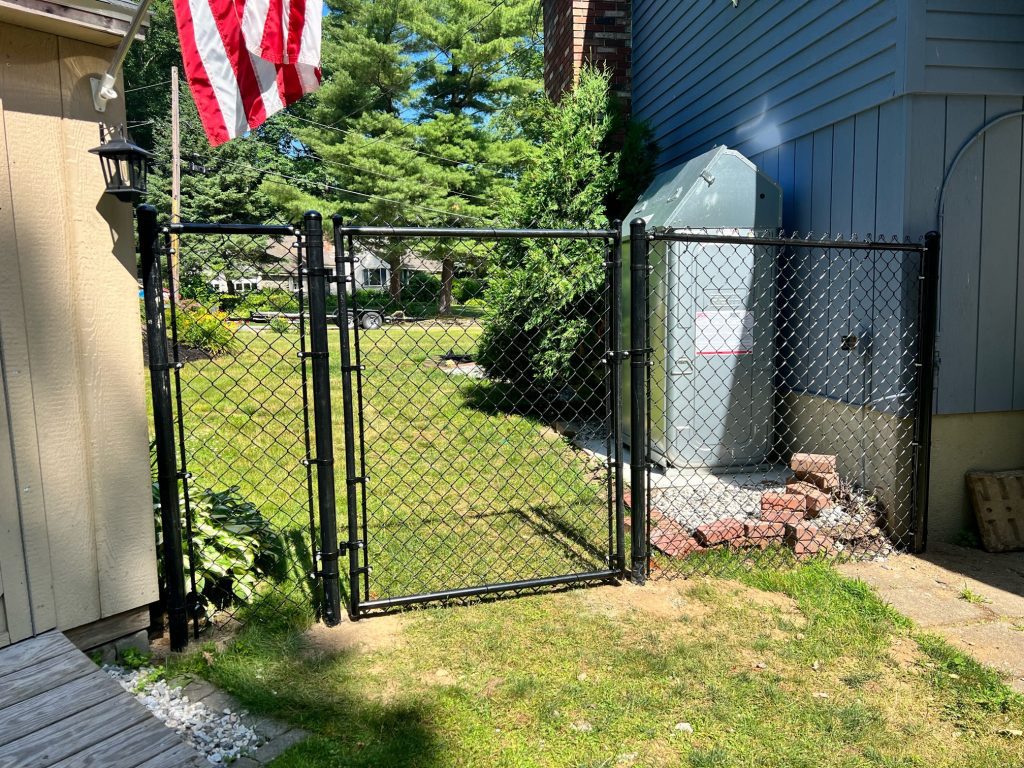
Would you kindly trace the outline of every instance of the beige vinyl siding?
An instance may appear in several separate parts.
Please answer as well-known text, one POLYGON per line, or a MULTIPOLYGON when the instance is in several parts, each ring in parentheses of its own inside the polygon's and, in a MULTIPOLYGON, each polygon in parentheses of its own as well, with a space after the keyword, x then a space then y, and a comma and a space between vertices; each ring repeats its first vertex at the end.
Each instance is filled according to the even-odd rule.
POLYGON ((3 384, 4 378, 2 350, 2 329, 0 329, 0 646, 32 635, 32 627, 26 574, 17 501, 16 481, 9 427, 9 413, 3 384))
MULTIPOLYGON (((0 337, 10 433, 10 451, 0 451, 0 490, 5 469, 18 479, 13 500, 5 491, 2 523, 17 515, 31 601, 32 632, 76 627, 138 607, 157 598, 155 554, 149 484, 147 433, 131 208, 105 197, 99 161, 87 151, 98 143, 98 114, 93 110, 89 78, 107 67, 110 49, 8 24, 0 24, 0 174, 0 337)), ((124 121, 121 102, 115 102, 103 118, 112 123, 124 121)), ((11 605, 4 596, 8 623, 13 623, 11 605)), ((2 551, 5 585, 8 555, 2 551)))

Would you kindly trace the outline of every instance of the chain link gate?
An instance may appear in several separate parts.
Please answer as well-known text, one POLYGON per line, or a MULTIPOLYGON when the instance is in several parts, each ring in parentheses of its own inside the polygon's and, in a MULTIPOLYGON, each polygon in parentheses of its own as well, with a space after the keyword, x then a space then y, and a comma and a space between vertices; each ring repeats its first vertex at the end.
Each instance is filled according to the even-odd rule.
POLYGON ((644 356, 634 355, 630 386, 633 409, 631 446, 643 445, 643 459, 632 467, 632 503, 643 517, 634 520, 635 577, 726 573, 737 567, 786 565, 806 558, 883 559, 895 551, 924 548, 938 268, 938 235, 930 232, 923 245, 880 240, 806 239, 746 231, 646 230, 640 219, 632 225, 628 251, 632 281, 631 337, 644 356))
POLYGON ((348 226, 336 219, 335 234, 345 437, 349 611, 355 617, 412 604, 619 578, 624 566, 619 370, 620 230, 515 230, 348 226), (547 352, 540 329, 513 334, 514 319, 508 307, 490 307, 487 324, 473 308, 451 308, 439 315, 409 294, 404 313, 392 311, 397 292, 411 292, 418 273, 438 273, 449 282, 455 269, 518 258, 527 249, 540 247, 558 264, 558 253, 572 253, 576 260, 600 265, 597 285, 581 280, 568 307, 576 325, 566 368, 547 378, 543 366, 547 352), (374 292, 357 289, 367 264, 387 264, 395 282, 374 292), (410 283, 403 288, 397 278, 407 268, 410 283))
POLYGON ((149 365, 155 382, 167 379, 167 393, 154 391, 165 580, 173 643, 184 615, 191 620, 196 637, 204 621, 215 614, 221 619, 248 620, 261 610, 312 609, 330 625, 340 620, 328 378, 326 284, 319 216, 306 216, 303 226, 179 223, 164 228, 160 240, 147 235, 155 229, 155 212, 146 206, 139 209, 140 247, 146 283, 149 365), (173 417, 174 429, 168 446, 168 424, 173 417))

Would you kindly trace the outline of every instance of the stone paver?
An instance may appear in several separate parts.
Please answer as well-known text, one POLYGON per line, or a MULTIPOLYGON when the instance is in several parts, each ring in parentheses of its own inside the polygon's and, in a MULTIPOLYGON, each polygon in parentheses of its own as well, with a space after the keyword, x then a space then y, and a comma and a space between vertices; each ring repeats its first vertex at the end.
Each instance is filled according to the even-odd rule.
MULTIPOLYGON (((287 723, 268 717, 248 714, 241 717, 244 723, 254 730, 266 741, 252 753, 237 760, 230 764, 235 768, 260 768, 280 756, 284 751, 308 737, 308 733, 300 729, 290 727, 287 723)), ((227 709, 237 713, 245 711, 245 707, 232 696, 200 678, 187 678, 172 682, 183 686, 183 691, 193 703, 200 701, 213 710, 220 711, 227 709)))
POLYGON ((1012 687, 1024 693, 1024 552, 995 554, 944 544, 935 544, 924 555, 901 555, 890 558, 885 563, 865 562, 843 564, 840 568, 846 575, 857 577, 872 585, 883 599, 920 626, 940 635, 978 660, 1006 674, 1012 687), (980 603, 970 602, 960 597, 965 588, 982 599, 980 603))
POLYGON ((305 740, 309 736, 306 732, 299 729, 292 729, 269 741, 255 751, 250 757, 256 762, 261 765, 268 763, 280 756, 287 749, 305 740))

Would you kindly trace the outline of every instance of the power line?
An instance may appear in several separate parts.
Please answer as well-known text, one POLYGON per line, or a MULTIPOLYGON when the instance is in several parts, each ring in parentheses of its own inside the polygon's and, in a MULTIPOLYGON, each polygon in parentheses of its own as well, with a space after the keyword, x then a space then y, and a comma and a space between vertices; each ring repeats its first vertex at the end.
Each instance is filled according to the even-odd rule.
MULTIPOLYGON (((327 165, 339 168, 346 167, 383 178, 393 178, 392 174, 377 171, 350 163, 328 159, 303 145, 303 149, 311 158, 327 165)), ((492 203, 490 199, 468 193, 455 191, 420 179, 420 185, 457 197, 476 200, 485 205, 492 203)), ((252 140, 277 148, 277 143, 268 137, 263 137, 255 133, 250 133, 246 140, 252 140)), ((281 153, 282 158, 288 156, 281 153)))
MULTIPOLYGON (((495 167, 491 164, 482 162, 475 163, 467 161, 461 161, 424 151, 387 141, 380 137, 376 137, 368 140, 364 147, 378 142, 390 146, 424 156, 429 157, 459 166, 465 166, 470 168, 483 167, 495 167)), ((342 134, 362 136, 364 135, 354 130, 340 128, 295 115, 289 115, 294 119, 328 130, 342 134)))
POLYGON ((167 85, 171 83, 170 79, 163 81, 159 82, 136 87, 126 89, 123 93, 130 93, 151 88, 163 86, 167 85))
MULTIPOLYGON (((309 157, 324 164, 338 168, 344 167, 383 178, 393 178, 392 174, 374 170, 346 162, 327 159, 310 149, 304 148, 309 157)), ((446 187, 420 180, 421 185, 460 197, 478 200, 485 204, 489 202, 488 198, 463 192, 456 192, 446 187)), ((257 137, 253 137, 268 145, 272 143, 268 140, 264 140, 257 137)))
MULTIPOLYGON (((271 175, 286 180, 302 183, 315 189, 327 189, 357 196, 366 199, 376 199, 402 206, 455 218, 480 221, 486 220, 483 217, 463 214, 459 214, 405 201, 401 201, 370 193, 366 193, 297 176, 293 176, 269 169, 258 168, 250 164, 219 158, 218 161, 225 164, 248 169, 257 173, 271 175)), ((162 159, 167 159, 165 153, 157 153, 162 159)))

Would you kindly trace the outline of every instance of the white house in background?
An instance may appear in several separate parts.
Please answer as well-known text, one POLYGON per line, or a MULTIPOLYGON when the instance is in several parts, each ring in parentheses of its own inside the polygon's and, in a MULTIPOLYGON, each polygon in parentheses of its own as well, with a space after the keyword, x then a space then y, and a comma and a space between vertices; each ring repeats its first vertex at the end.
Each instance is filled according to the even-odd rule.
MULTIPOLYGON (((217 274, 209 281, 212 288, 219 293, 229 293, 229 282, 234 294, 239 295, 259 290, 284 290, 294 293, 299 290, 299 280, 294 262, 294 251, 281 243, 275 243, 267 249, 268 255, 278 258, 279 265, 271 265, 261 270, 252 265, 250 274, 243 271, 229 279, 224 273, 217 274)), ((367 249, 358 251, 355 267, 355 289, 384 290, 388 287, 391 275, 391 269, 387 262, 379 258, 367 249)), ((414 273, 441 275, 441 262, 421 257, 409 250, 403 257, 400 278, 401 284, 405 285, 414 273)), ((333 242, 324 242, 324 257, 325 267, 331 276, 335 276, 334 247, 333 242)), ((328 288, 333 295, 337 293, 337 284, 331 281, 328 288)))

